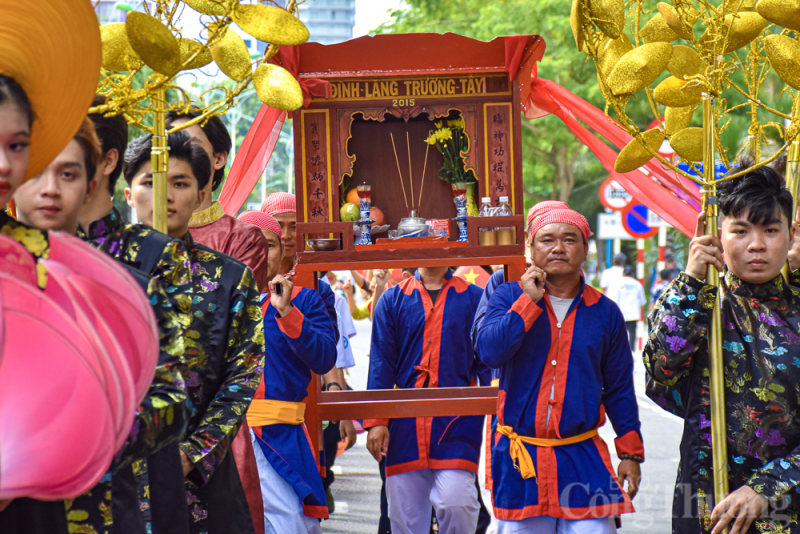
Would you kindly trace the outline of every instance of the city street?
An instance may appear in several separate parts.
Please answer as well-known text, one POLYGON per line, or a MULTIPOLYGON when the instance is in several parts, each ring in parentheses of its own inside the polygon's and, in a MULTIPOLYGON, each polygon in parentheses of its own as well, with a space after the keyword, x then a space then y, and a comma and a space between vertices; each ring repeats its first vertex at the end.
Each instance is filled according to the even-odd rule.
MULTIPOLYGON (((634 501, 637 513, 623 517, 623 528, 618 531, 622 534, 646 531, 650 534, 669 534, 671 530, 670 512, 682 430, 681 420, 663 411, 644 396, 644 371, 639 352, 635 354, 635 379, 647 460, 642 466, 643 478, 641 489, 634 501)), ((323 532, 330 533, 376 534, 380 512, 380 479, 377 464, 366 449, 366 433, 360 435, 355 446, 337 459, 334 469, 336 480, 332 488, 336 501, 336 512, 322 524, 323 532)), ((365 389, 369 365, 368 350, 371 324, 369 320, 355 322, 358 334, 352 341, 357 366, 350 370, 349 383, 354 389, 365 389)), ((607 424, 600 429, 600 434, 608 445, 615 464, 616 460, 613 441, 615 436, 611 424, 607 424)), ((484 500, 490 507, 491 499, 490 492, 484 490, 484 500)), ((483 481, 483 471, 479 476, 483 481)))

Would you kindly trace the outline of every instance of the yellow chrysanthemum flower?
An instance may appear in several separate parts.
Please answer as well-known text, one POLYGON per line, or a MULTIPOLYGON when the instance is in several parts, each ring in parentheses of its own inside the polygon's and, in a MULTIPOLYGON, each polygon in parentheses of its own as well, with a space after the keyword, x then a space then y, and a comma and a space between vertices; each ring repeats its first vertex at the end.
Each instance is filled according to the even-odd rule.
POLYGON ((443 140, 441 141, 452 139, 452 131, 448 128, 444 128, 436 132, 440 134, 440 140, 443 140))
POLYGON ((462 130, 465 128, 465 124, 463 120, 464 119, 459 118, 451 121, 448 121, 448 126, 451 128, 462 130))

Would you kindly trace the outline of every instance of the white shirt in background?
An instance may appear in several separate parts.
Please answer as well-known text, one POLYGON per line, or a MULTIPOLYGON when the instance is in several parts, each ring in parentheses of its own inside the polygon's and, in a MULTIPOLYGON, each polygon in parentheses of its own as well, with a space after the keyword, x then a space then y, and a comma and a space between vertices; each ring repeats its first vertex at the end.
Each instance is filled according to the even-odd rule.
POLYGON ((631 277, 622 277, 610 284, 606 292, 606 296, 615 302, 620 309, 626 322, 633 321, 639 321, 641 318, 641 308, 646 303, 644 289, 641 283, 637 280, 631 277))
POLYGON ((336 367, 343 369, 356 366, 350 340, 350 338, 357 334, 355 326, 346 299, 337 294, 335 296, 335 307, 337 314, 338 327, 340 334, 340 338, 337 347, 337 356, 336 367))
POLYGON ((624 268, 619 266, 613 266, 609 268, 604 270, 601 276, 600 285, 600 289, 607 289, 611 283, 622 278, 624 268))

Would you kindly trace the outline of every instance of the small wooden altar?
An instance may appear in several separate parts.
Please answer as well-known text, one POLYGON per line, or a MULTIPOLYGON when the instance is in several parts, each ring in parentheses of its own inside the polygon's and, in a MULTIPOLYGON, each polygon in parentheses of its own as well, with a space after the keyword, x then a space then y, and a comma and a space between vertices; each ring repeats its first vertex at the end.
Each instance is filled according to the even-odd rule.
MULTIPOLYGON (((487 43, 454 34, 392 34, 361 38, 334 45, 308 43, 300 46, 299 77, 302 83, 330 82, 330 98, 313 97, 309 106, 294 113, 298 253, 297 284, 315 287, 318 272, 333 270, 475 265, 505 265, 506 280, 518 280, 525 270, 520 103, 546 47, 543 39, 536 35, 499 38, 487 43), (469 242, 455 244, 458 234, 455 222, 450 220, 450 243, 421 247, 399 243, 396 248, 355 246, 353 223, 339 221, 341 188, 365 183, 372 186, 372 205, 381 208, 391 229, 409 214, 399 176, 402 171, 406 196, 413 187, 413 202, 425 219, 451 219, 457 215, 450 186, 437 177, 443 158, 433 146, 429 149, 425 166, 426 140, 438 121, 451 121, 462 118, 469 143, 464 162, 477 178, 476 203, 488 195, 496 206, 499 197, 507 195, 514 217, 468 219, 469 242), (515 226, 516 244, 496 246, 478 246, 478 227, 515 226), (311 236, 341 237, 341 249, 327 252, 303 251, 304 238, 311 236), (401 163, 399 171, 395 151, 401 163)), ((461 388, 322 393, 319 378, 310 384, 306 422, 313 441, 321 448, 321 421, 381 417, 494 414, 497 388, 461 388)))

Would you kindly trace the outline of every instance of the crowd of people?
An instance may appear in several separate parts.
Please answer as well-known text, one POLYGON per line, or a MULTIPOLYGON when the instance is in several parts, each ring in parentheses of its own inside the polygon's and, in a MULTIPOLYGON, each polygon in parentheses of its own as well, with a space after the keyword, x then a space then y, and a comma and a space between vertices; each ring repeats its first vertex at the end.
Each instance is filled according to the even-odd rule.
MULTIPOLYGON (((159 364, 127 438, 97 486, 66 502, 18 498, 0 502, 0 532, 11 534, 180 534, 317 533, 335 506, 330 489, 337 450, 355 445, 356 421, 328 422, 324 434, 325 449, 318 463, 303 419, 312 372, 321 376, 326 391, 347 390, 346 370, 355 364, 350 344, 356 320, 372 320, 368 390, 498 386, 498 404, 484 433, 484 416, 372 419, 356 422, 367 432, 366 445, 384 477, 380 531, 404 534, 484 532, 492 518, 481 498, 478 464, 483 446, 490 461, 487 478, 497 533, 613 533, 633 507, 645 454, 633 377, 634 325, 645 303, 643 290, 619 257, 600 285, 606 295, 589 284, 582 270, 591 233, 587 219, 562 202, 541 202, 529 211, 526 225, 531 264, 519 282, 506 282, 502 269, 493 274, 484 290, 458 277, 448 267, 403 268, 401 280, 390 284, 388 269, 353 276, 338 295, 323 275, 316 289, 294 285, 298 246, 296 200, 290 193, 271 193, 259 208, 233 217, 211 198, 223 182, 232 140, 218 116, 168 136, 167 233, 155 232, 151 134, 130 141, 124 117, 89 114, 49 164, 31 174, 28 166, 42 117, 29 95, 30 79, 16 74, 0 54, 0 199, 0 233, 21 243, 37 261, 47 260, 52 232, 73 234, 125 267, 150 302, 159 335, 159 364), (126 199, 140 222, 126 223, 111 198, 122 176, 126 199), (608 417, 613 425, 618 466, 614 471, 608 447, 597 433, 608 417), (361 308, 354 299, 355 283, 367 302, 361 308)), ((795 420, 798 407, 799 270, 784 280, 782 266, 800 267, 800 242, 785 181, 766 166, 720 186, 721 235, 706 235, 701 213, 684 272, 665 270, 649 322, 649 337, 644 347, 648 395, 660 406, 685 419, 673 515, 675 532, 796 532, 800 508, 800 432, 795 420), (730 495, 715 504, 709 426, 708 331, 716 295, 721 297, 726 378, 730 495), (725 272, 720 289, 704 282, 709 265, 725 272)), ((173 127, 199 116, 197 109, 167 117, 173 127)), ((38 286, 48 287, 46 262, 38 264, 38 286)))

